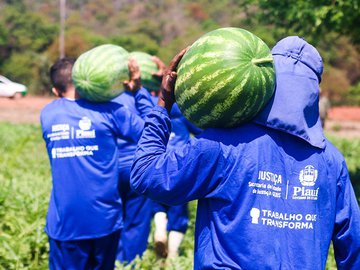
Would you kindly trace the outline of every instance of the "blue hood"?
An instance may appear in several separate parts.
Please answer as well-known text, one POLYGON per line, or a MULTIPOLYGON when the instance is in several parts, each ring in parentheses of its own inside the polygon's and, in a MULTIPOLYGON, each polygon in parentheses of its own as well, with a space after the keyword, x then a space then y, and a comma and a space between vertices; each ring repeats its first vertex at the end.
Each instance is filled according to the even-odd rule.
POLYGON ((274 95, 267 105, 254 120, 255 123, 285 132, 298 137, 306 141, 313 146, 323 149, 325 146, 325 139, 319 116, 319 86, 323 69, 323 64, 322 59, 317 50, 311 45, 301 38, 295 36, 291 36, 280 40, 272 50, 272 54, 274 58, 276 74, 276 89, 274 95))

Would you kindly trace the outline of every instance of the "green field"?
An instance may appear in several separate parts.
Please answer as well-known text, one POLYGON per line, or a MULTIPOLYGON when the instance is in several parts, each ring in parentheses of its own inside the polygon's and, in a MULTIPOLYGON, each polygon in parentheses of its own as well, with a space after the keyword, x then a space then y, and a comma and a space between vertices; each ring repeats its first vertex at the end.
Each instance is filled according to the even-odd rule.
MULTIPOLYGON (((41 131, 39 125, 16 125, 4 123, 0 123, 0 225, 0 270, 27 269, 38 270, 47 269, 47 254, 48 250, 47 237, 43 230, 51 186, 49 162, 41 135, 41 131)), ((360 139, 350 141, 339 139, 331 139, 344 154, 359 198, 360 194, 360 164, 356 162, 360 160, 360 139)), ((185 270, 192 269, 194 220, 195 215, 196 203, 192 201, 190 205, 191 219, 190 226, 180 250, 180 258, 166 264, 167 269, 185 270)), ((165 262, 157 259, 153 251, 152 240, 150 239, 148 249, 141 260, 137 259, 134 264, 126 267, 118 265, 118 269, 164 269, 165 262)), ((336 269, 332 254, 329 257, 327 269, 336 269)))

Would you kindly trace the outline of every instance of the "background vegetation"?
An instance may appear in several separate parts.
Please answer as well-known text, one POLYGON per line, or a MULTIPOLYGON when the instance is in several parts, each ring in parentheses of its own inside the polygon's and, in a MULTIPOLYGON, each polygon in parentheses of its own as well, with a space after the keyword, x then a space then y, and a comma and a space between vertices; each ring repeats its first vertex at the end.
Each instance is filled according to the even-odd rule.
MULTIPOLYGON (((255 33, 272 47, 280 39, 289 35, 300 35, 317 47, 323 57, 325 66, 322 89, 329 94, 331 101, 335 104, 360 105, 360 32, 359 28, 360 8, 358 1, 346 0, 324 0, 318 1, 276 0, 272 1, 262 0, 201 0, 197 1, 179 0, 136 1, 130 0, 68 0, 66 8, 65 50, 67 56, 77 57, 83 52, 99 44, 110 43, 119 45, 130 51, 140 50, 157 55, 167 62, 181 49, 192 43, 203 34, 220 27, 232 26, 245 28, 255 33)), ((48 92, 49 84, 46 74, 49 67, 59 56, 59 1, 45 0, 0 0, 0 74, 27 85, 31 94, 43 94, 48 92)))

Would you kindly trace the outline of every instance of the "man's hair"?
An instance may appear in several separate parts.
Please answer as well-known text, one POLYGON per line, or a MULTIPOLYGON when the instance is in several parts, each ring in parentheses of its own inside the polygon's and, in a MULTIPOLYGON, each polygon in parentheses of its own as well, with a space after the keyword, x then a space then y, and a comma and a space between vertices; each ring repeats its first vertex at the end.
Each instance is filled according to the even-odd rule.
POLYGON ((50 79, 53 86, 55 88, 61 93, 59 94, 64 94, 66 91, 68 86, 72 84, 72 68, 75 62, 75 59, 71 58, 63 58, 58 60, 51 66, 50 71, 50 79))

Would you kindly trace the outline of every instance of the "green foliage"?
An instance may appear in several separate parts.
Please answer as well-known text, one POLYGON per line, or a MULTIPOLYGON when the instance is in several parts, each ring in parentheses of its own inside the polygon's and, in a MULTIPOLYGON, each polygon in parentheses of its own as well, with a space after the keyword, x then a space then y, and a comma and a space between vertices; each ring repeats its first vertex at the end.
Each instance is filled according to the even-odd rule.
POLYGON ((360 139, 352 139, 352 140, 333 137, 329 137, 331 142, 336 146, 343 155, 346 161, 352 183, 359 202, 360 204, 360 162, 359 164, 360 156, 360 139))
POLYGON ((29 89, 29 93, 34 94, 44 94, 44 89, 50 89, 50 82, 48 72, 50 65, 48 58, 44 55, 38 54, 32 51, 24 51, 23 53, 13 54, 9 57, 2 67, 5 72, 3 74, 10 79, 15 81, 26 85, 29 89))
POLYGON ((330 247, 328 256, 325 270, 337 270, 337 268, 334 256, 334 251, 332 245, 330 247))
POLYGON ((360 78, 360 52, 359 48, 360 40, 360 30, 357 26, 360 22, 360 6, 358 1, 345 0, 331 1, 333 0, 310 1, 300 0, 302 1, 289 0, 285 1, 279 0, 270 1, 264 0, 246 0, 241 5, 246 13, 245 20, 250 26, 260 27, 265 36, 264 40, 271 45, 275 44, 268 38, 264 29, 268 30, 268 35, 278 40, 290 35, 295 35, 303 37, 317 48, 323 58, 325 66, 325 73, 322 82, 322 89, 327 92, 333 104, 345 104, 349 102, 345 97, 350 86, 359 82, 360 78))
POLYGON ((43 18, 36 14, 29 12, 24 12, 12 6, 6 6, 3 11, 4 16, 0 16, 0 23, 7 31, 6 40, 7 38, 7 47, 10 48, 10 52, 16 52, 25 50, 29 50, 37 52, 40 52, 47 48, 52 42, 56 31, 56 27, 46 22, 43 18))
POLYGON ((322 43, 319 50, 324 60, 325 64, 322 82, 321 83, 321 87, 328 95, 333 105, 344 104, 356 105, 356 93, 353 91, 356 89, 356 85, 359 81, 360 77, 360 54, 355 47, 350 44, 348 38, 342 37, 336 37, 334 33, 327 35, 335 40, 330 43, 322 43), (352 93, 348 92, 352 90, 352 93))
POLYGON ((344 99, 346 95, 347 90, 350 86, 350 82, 346 75, 346 71, 336 68, 330 66, 326 66, 323 73, 321 87, 322 91, 326 92, 328 95, 330 100, 333 105, 338 105, 344 103, 344 99))
POLYGON ((49 82, 47 72, 49 65, 47 58, 42 54, 53 41, 56 29, 54 25, 47 23, 44 18, 34 13, 26 11, 25 5, 20 4, 4 6, 0 20, 0 73, 15 81, 25 84, 28 88, 30 93, 35 94, 43 94, 43 90, 49 86, 49 82))
POLYGON ((47 269, 47 260, 48 252, 47 237, 43 231, 50 187, 49 164, 44 146, 42 140, 39 126, 26 125, 20 126, 9 124, 0 124, 0 139, 2 142, 0 145, 0 174, 0 249, 0 269, 4 270, 21 269, 47 269))
POLYGON ((331 1, 333 0, 309 1, 301 0, 303 1, 287 0, 288 1, 276 0, 271 1, 263 0, 247 0, 245 5, 256 5, 251 13, 264 23, 270 25, 280 28, 285 35, 296 34, 307 37, 312 43, 317 44, 322 37, 330 32, 334 32, 350 36, 355 43, 360 43, 360 30, 357 26, 360 22, 360 6, 357 1, 345 0, 331 1))
POLYGON ((6 41, 7 36, 7 32, 5 27, 2 25, 0 25, 0 46, 5 46, 7 43, 7 39, 6 41))
MULTIPOLYGON (((86 51, 90 49, 99 45, 105 44, 110 42, 106 38, 100 35, 88 31, 84 28, 80 26, 75 26, 66 31, 65 36, 65 55, 68 57, 76 58, 86 51)), ((54 63, 59 57, 59 40, 60 39, 56 38, 53 43, 46 52, 46 56, 47 55, 51 63, 54 63)))
MULTIPOLYGON (((353 44, 360 44, 359 5, 357 1, 345 0, 298 1, 292 0, 283 1, 249 0, 240 1, 230 0, 217 1, 213 0, 201 0, 197 1, 183 0, 148 1, 114 0, 95 1, 91 0, 67 1, 65 39, 65 55, 71 57, 77 57, 86 50, 105 43, 113 43, 123 47, 130 51, 143 51, 153 55, 158 55, 167 64, 177 52, 190 45, 202 35, 218 28, 231 26, 243 28, 256 34, 271 47, 280 39, 288 35, 301 35, 317 47, 324 59, 325 66, 328 71, 322 90, 327 91, 336 104, 350 102, 345 96, 349 87, 357 84, 360 79, 360 50, 353 44)), ((47 92, 49 87, 48 79, 33 75, 38 70, 44 70, 59 57, 59 4, 51 0, 28 1, 23 0, 1 1, 0 30, 0 72, 18 81, 20 72, 25 77, 18 82, 26 82, 30 93, 39 94, 47 92), (16 72, 15 59, 23 64, 16 72), (31 53, 38 55, 32 59, 28 58, 31 53), (39 64, 35 62, 38 58, 42 59, 39 64), (29 84, 29 78, 34 78, 29 84)))
POLYGON ((157 43, 148 36, 144 34, 138 33, 140 34, 128 35, 121 35, 110 37, 109 41, 110 41, 111 44, 118 45, 124 48, 128 51, 130 52, 134 51, 138 51, 145 52, 151 55, 158 55, 159 51, 159 47, 157 43))
POLYGON ((348 104, 355 106, 360 106, 360 82, 350 88, 348 93, 347 94, 346 99, 348 104))
POLYGON ((6 0, 4 1, 6 4, 10 4, 12 5, 20 10, 24 10, 25 7, 24 2, 23 0, 6 0))

